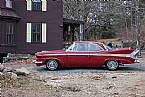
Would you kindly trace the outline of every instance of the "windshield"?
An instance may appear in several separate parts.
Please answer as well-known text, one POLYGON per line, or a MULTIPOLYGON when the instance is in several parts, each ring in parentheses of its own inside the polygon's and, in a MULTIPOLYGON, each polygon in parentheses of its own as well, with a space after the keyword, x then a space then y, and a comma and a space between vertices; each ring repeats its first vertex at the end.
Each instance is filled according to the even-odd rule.
POLYGON ((107 49, 108 50, 112 50, 114 48, 108 47, 110 46, 105 45, 107 49))
POLYGON ((72 51, 74 47, 75 43, 73 43, 73 44, 69 46, 66 50, 67 51, 72 51))

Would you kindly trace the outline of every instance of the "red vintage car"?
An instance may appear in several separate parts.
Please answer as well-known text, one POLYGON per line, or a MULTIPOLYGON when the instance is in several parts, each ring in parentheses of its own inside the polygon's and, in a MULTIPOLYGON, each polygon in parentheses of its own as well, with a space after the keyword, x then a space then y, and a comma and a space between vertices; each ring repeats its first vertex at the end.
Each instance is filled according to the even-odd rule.
POLYGON ((127 64, 138 63, 139 61, 137 58, 139 51, 140 50, 128 48, 121 48, 113 49, 109 47, 104 44, 99 42, 82 41, 78 41, 76 42, 72 42, 74 43, 67 48, 69 49, 63 50, 59 50, 47 51, 37 52, 36 54, 36 58, 34 61, 37 66, 47 65, 46 66, 46 68, 49 70, 55 70, 59 68, 70 67, 96 67, 105 66, 110 70, 115 70, 122 64, 127 64))

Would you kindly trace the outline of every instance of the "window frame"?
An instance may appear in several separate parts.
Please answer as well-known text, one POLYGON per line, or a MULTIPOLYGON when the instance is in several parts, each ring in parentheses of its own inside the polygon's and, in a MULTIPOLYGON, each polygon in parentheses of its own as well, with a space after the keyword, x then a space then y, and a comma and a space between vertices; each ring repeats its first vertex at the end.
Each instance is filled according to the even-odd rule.
MULTIPOLYGON (((31 43, 42 43, 42 23, 40 22, 32 22, 31 25, 32 25, 31 28, 31 43), (36 32, 38 31, 34 32, 33 30, 34 24, 36 26, 37 25, 39 24, 41 26, 39 27, 40 29, 39 28, 40 32, 36 32), (39 41, 38 39, 34 39, 34 35, 36 35, 35 38, 39 35, 39 39, 40 37, 39 41)), ((36 27, 35 31, 37 29, 36 27)))

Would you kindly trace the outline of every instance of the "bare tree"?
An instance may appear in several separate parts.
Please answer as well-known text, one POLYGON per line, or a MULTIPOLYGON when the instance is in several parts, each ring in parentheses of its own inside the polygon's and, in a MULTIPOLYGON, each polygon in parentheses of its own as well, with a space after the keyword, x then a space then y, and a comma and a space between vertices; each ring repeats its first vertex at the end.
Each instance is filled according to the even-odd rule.
POLYGON ((80 20, 78 19, 83 19, 85 23, 85 39, 96 39, 94 40, 101 38, 110 38, 120 36, 124 39, 127 40, 140 41, 138 40, 142 39, 142 34, 145 33, 144 31, 145 27, 144 28, 145 12, 145 8, 144 4, 145 4, 144 0, 63 0, 64 4, 64 17, 70 18, 80 20))

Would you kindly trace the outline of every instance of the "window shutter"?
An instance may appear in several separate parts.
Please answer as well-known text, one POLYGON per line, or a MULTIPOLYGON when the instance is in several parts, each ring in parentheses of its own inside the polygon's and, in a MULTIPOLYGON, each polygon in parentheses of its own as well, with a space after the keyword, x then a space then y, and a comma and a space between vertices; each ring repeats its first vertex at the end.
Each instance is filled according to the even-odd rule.
POLYGON ((27 10, 32 10, 32 1, 30 0, 26 0, 27 4, 27 10))
POLYGON ((46 23, 42 23, 42 43, 46 43, 46 34, 47 30, 46 32, 47 28, 46 23))
POLYGON ((41 0, 42 2, 42 11, 47 11, 47 1, 45 0, 41 0))
POLYGON ((26 35, 27 33, 26 38, 26 42, 32 43, 31 42, 31 23, 27 23, 27 30, 26 35))

